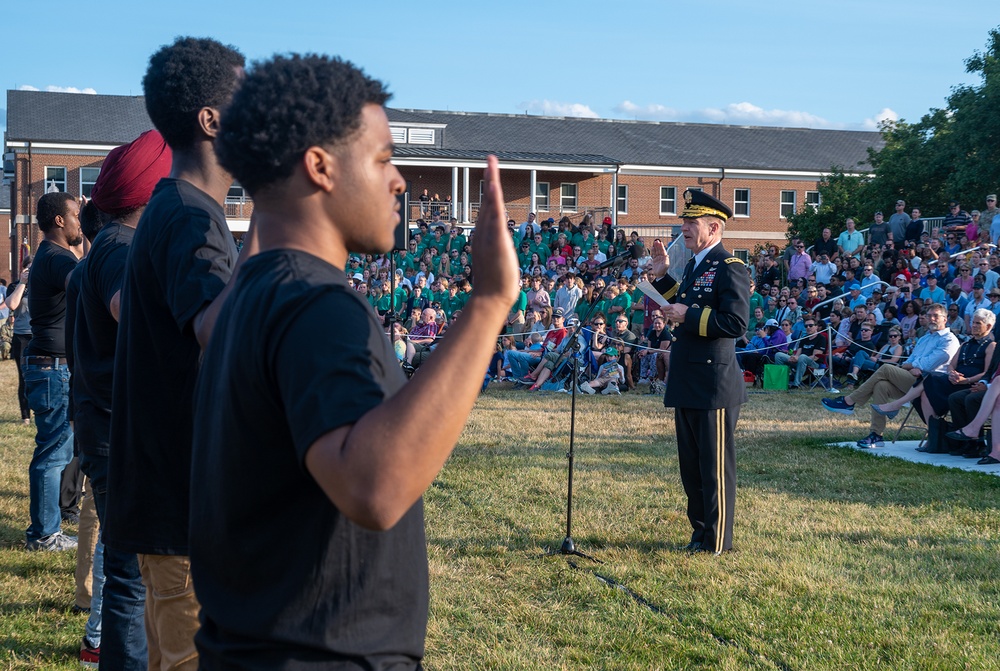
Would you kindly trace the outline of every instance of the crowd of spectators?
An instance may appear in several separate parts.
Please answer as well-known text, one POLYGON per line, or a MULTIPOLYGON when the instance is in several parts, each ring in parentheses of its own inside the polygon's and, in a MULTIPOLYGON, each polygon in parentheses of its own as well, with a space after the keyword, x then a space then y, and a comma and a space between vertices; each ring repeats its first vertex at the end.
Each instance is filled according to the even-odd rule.
MULTIPOLYGON (((853 219, 846 219, 844 229, 837 237, 827 228, 812 242, 795 236, 782 252, 774 245, 760 252, 750 268, 754 282, 747 335, 738 344, 738 357, 748 380, 760 377, 766 364, 787 365, 790 389, 816 385, 855 388, 847 397, 823 400, 827 409, 852 415, 855 404, 874 400, 871 433, 857 443, 864 447, 881 447, 886 418, 895 415, 903 404, 913 401, 915 411, 928 422, 931 437, 925 450, 981 457, 986 464, 997 463, 981 442, 972 449, 961 440, 937 439, 947 433, 950 396, 978 388, 974 401, 980 401, 998 366, 993 352, 1000 311, 1000 252, 1000 225, 994 193, 986 197, 986 209, 967 213, 957 201, 949 203, 948 214, 933 226, 925 222, 916 206, 907 215, 905 202, 900 200, 887 220, 881 211, 873 213, 872 221, 861 229, 853 219)), ((962 414, 961 427, 974 415, 977 408, 962 414)))
MULTIPOLYGON (((791 389, 818 383, 830 389, 834 384, 810 371, 833 372, 837 386, 855 385, 883 365, 901 365, 927 330, 926 307, 937 302, 946 309, 946 328, 962 341, 970 338, 973 315, 978 308, 1000 314, 1000 254, 995 253, 1000 230, 995 197, 989 196, 983 211, 967 212, 954 201, 939 226, 926 225, 919 209, 898 201, 890 217, 878 212, 862 227, 851 217, 837 236, 828 228, 812 242, 796 237, 781 251, 776 244, 762 250, 749 264, 753 283, 747 334, 737 344, 737 355, 748 380, 758 380, 767 363, 788 365, 791 389)), ((582 379, 596 379, 611 346, 623 371, 621 392, 647 385, 650 393, 662 392, 669 369, 670 326, 654 302, 639 290, 649 258, 639 234, 612 227, 609 217, 599 224, 587 216, 577 224, 568 218, 539 220, 532 212, 524 223, 509 219, 508 228, 522 268, 521 291, 485 380, 515 380, 533 391, 566 370, 573 349, 580 350, 582 379), (601 268, 601 264, 638 244, 639 249, 623 268, 601 268), (579 347, 562 347, 564 333, 579 330, 579 347)), ((450 208, 424 208, 405 250, 383 256, 351 256, 347 270, 349 278, 388 325, 393 322, 398 354, 409 373, 428 355, 471 295, 474 278, 469 245, 473 232, 444 217, 450 208)))
MULTIPOLYGON (((484 389, 491 380, 513 380, 534 391, 563 378, 574 351, 578 351, 584 380, 594 380, 611 357, 607 350, 614 348, 616 365, 622 368, 621 385, 610 385, 612 392, 635 390, 641 384, 652 393, 662 393, 669 368, 669 347, 673 339, 669 325, 655 304, 637 286, 648 278, 645 269, 651 260, 638 233, 613 228, 609 217, 598 224, 587 214, 577 224, 568 217, 538 221, 532 213, 524 223, 508 220, 508 229, 521 266, 521 291, 509 314, 504 339, 498 339, 496 363, 484 377, 484 389), (628 261, 602 268, 602 263, 636 247, 628 261), (569 330, 577 331, 579 346, 572 349, 562 342, 569 330)), ((400 363, 410 375, 431 352, 450 324, 459 318, 473 288, 470 245, 474 229, 467 231, 453 218, 446 221, 435 211, 428 220, 418 219, 405 248, 390 255, 350 255, 346 271, 351 282, 392 330, 400 363)))

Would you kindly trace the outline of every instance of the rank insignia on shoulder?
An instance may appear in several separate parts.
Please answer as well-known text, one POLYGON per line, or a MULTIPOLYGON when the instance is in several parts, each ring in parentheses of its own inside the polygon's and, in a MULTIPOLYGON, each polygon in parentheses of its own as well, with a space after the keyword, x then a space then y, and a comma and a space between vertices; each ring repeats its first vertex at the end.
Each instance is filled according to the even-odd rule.
POLYGON ((728 264, 735 263, 733 262, 743 263, 743 261, 737 257, 730 257, 726 259, 725 258, 725 263, 728 264))

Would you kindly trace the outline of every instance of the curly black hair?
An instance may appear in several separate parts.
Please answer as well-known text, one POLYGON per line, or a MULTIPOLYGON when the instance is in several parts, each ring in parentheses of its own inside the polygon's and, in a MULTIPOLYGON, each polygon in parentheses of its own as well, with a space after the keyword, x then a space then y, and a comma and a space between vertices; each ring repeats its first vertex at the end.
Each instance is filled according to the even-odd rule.
POLYGON ((75 197, 69 193, 65 192, 54 192, 45 194, 39 198, 36 210, 36 217, 39 228, 43 233, 51 230, 55 224, 55 218, 58 216, 65 216, 69 202, 75 201, 75 197))
POLYGON ((362 109, 367 104, 385 105, 390 96, 382 83, 369 77, 358 67, 337 57, 293 54, 255 63, 233 100, 222 120, 220 133, 216 140, 216 150, 220 162, 252 196, 262 188, 288 178, 309 147, 339 143, 360 127, 362 109))
POLYGON ((222 108, 229 102, 240 82, 245 61, 243 55, 232 46, 226 46, 212 39, 204 38, 178 37, 173 44, 165 46, 151 56, 143 84, 147 112, 154 125, 174 152, 190 148, 197 137, 197 114, 204 107, 222 108))

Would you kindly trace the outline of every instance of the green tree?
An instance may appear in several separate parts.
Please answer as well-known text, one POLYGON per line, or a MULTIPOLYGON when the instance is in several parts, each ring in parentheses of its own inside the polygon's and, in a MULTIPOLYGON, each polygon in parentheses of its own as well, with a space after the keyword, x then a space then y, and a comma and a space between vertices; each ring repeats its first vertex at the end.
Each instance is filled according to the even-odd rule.
POLYGON ((820 236, 824 228, 830 228, 834 239, 846 228, 846 218, 854 218, 858 228, 864 228, 869 218, 858 215, 866 210, 873 213, 874 209, 865 207, 870 201, 866 194, 870 191, 871 179, 864 175, 846 172, 842 167, 833 167, 820 183, 821 204, 817 209, 807 207, 788 217, 789 227, 787 238, 799 236, 809 245, 820 236))
POLYGON ((820 183, 821 205, 815 212, 809 207, 789 218, 788 238, 797 234, 810 242, 827 226, 837 235, 844 229, 844 220, 853 216, 859 228, 866 228, 875 209, 891 212, 895 201, 902 197, 910 205, 920 205, 924 216, 940 216, 947 212, 947 201, 957 198, 967 210, 983 206, 986 193, 996 193, 1000 187, 1000 28, 990 31, 985 50, 976 52, 965 61, 966 72, 980 76, 978 84, 956 86, 948 97, 945 109, 931 109, 916 124, 903 121, 882 123, 880 129, 884 142, 882 147, 869 150, 868 166, 853 169, 868 175, 859 176, 846 172, 849 168, 835 167, 820 183))

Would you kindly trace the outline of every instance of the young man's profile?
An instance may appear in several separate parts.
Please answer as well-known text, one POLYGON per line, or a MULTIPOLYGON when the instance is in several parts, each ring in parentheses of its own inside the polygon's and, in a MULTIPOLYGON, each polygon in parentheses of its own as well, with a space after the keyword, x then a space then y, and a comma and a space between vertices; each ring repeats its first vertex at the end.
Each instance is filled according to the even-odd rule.
POLYGON ((476 288, 458 320, 416 377, 408 384, 378 317, 345 277, 348 254, 388 252, 400 214, 396 199, 406 184, 392 162, 393 144, 383 105, 389 97, 382 85, 346 61, 320 56, 290 56, 259 63, 251 70, 223 120, 218 146, 220 161, 253 197, 260 253, 246 262, 220 314, 204 359, 196 399, 191 522, 192 571, 202 608, 198 645, 203 668, 420 668, 427 617, 427 569, 421 497, 454 447, 478 393, 500 329, 517 292, 517 261, 506 230, 497 161, 490 156, 485 174, 484 199, 475 234, 476 288), (453 403, 447 416, 426 412, 425 398, 446 393, 453 403), (245 496, 248 481, 255 482, 251 497, 245 496))

